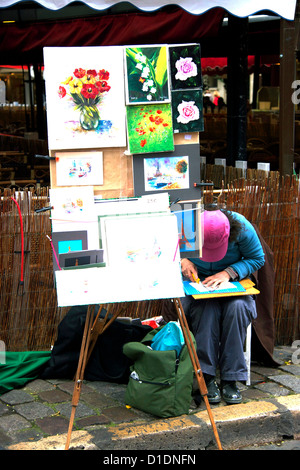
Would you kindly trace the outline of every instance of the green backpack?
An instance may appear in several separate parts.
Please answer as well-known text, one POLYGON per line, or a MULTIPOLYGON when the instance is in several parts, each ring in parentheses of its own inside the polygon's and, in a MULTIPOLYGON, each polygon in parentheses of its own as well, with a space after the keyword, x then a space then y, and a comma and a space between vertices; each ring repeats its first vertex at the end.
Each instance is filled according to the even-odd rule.
MULTIPOLYGON (((141 342, 134 342, 126 343, 123 347, 123 351, 126 356, 134 362, 130 369, 130 375, 125 395, 125 403, 135 408, 163 418, 182 415, 188 413, 192 397, 193 373, 193 368, 187 347, 188 346, 184 345, 178 357, 175 350, 170 350, 164 351, 151 349, 151 343, 155 334, 162 329, 158 328, 147 334, 141 342)), ((193 340, 195 345, 194 337, 191 334, 193 340)))

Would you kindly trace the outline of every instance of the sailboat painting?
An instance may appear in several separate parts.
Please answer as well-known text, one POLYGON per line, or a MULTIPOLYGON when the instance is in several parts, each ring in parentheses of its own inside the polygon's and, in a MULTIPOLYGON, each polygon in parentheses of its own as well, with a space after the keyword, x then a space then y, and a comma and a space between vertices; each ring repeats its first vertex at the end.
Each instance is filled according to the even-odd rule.
POLYGON ((171 157, 164 157, 144 158, 144 171, 145 191, 172 190, 189 188, 189 156, 175 156, 171 157))

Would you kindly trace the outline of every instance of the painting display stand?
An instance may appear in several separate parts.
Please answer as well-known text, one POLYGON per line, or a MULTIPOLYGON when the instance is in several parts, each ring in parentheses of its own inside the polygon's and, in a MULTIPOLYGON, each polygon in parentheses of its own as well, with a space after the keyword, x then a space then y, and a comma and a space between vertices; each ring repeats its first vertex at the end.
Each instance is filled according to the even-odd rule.
MULTIPOLYGON (((75 378, 74 389, 72 399, 72 407, 65 447, 65 451, 69 449, 73 425, 77 406, 79 402, 81 390, 83 382, 85 369, 90 356, 99 335, 103 333, 116 318, 122 315, 131 317, 132 302, 128 302, 117 304, 108 304, 106 313, 104 318, 99 318, 104 306, 100 305, 95 317, 95 305, 88 306, 79 359, 75 378)), ((207 388, 194 345, 188 326, 188 324, 179 298, 174 298, 173 301, 182 330, 185 342, 187 346, 189 354, 195 374, 200 393, 204 400, 218 449, 222 450, 221 444, 210 406, 207 396, 207 388)))

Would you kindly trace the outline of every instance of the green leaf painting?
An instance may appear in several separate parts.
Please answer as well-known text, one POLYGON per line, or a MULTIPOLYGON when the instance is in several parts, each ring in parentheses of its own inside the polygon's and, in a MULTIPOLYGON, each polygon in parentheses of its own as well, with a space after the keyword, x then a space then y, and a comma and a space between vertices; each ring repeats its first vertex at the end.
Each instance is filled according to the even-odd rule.
POLYGON ((128 133, 129 149, 132 154, 136 154, 154 152, 159 152, 174 151, 174 143, 172 121, 172 112, 170 103, 166 103, 164 104, 159 104, 127 106, 127 117, 128 133))
POLYGON ((198 88, 202 86, 201 57, 200 44, 194 44, 192 45, 183 45, 171 47, 169 49, 170 67, 172 90, 192 88, 198 88))
POLYGON ((127 104, 170 102, 168 75, 168 69, 167 50, 166 46, 154 46, 152 47, 130 47, 126 48, 126 61, 127 83, 127 104))

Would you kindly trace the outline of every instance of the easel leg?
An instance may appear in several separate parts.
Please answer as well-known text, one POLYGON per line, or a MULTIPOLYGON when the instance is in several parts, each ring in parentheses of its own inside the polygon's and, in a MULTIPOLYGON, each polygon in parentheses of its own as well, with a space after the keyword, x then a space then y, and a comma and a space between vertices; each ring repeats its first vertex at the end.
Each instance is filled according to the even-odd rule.
MULTIPOLYGON (((69 449, 72 430, 77 406, 79 401, 85 369, 89 356, 96 341, 91 341, 91 334, 92 334, 101 309, 99 310, 95 320, 94 319, 94 305, 89 305, 88 307, 79 359, 75 380, 72 402, 72 407, 65 450, 69 449)), ((190 333, 186 318, 179 298, 173 299, 184 337, 196 376, 198 385, 200 392, 203 397, 207 410, 219 450, 222 450, 222 448, 207 396, 207 389, 198 358, 190 333)), ((117 310, 106 324, 101 326, 101 332, 105 329, 118 317, 121 312, 117 310)), ((98 336, 99 332, 98 330, 96 336, 98 336)))
POLYGON ((181 302, 179 298, 175 298, 174 301, 177 313, 184 337, 192 363, 196 376, 199 389, 202 396, 204 400, 209 417, 217 444, 219 450, 222 450, 222 448, 217 429, 214 420, 210 406, 207 396, 207 389, 196 351, 191 337, 187 321, 183 309, 181 302))
POLYGON ((94 305, 89 305, 87 310, 87 314, 85 324, 79 359, 75 380, 73 395, 72 400, 72 407, 66 443, 65 450, 69 449, 70 440, 73 426, 76 409, 78 404, 82 386, 82 382, 84 377, 84 372, 87 361, 87 357, 90 341, 91 330, 93 322, 94 310, 94 305))
POLYGON ((72 399, 72 407, 68 430, 67 439, 65 446, 65 450, 69 449, 71 436, 76 410, 79 401, 86 365, 89 359, 98 337, 125 309, 119 305, 109 320, 110 308, 111 304, 108 304, 107 311, 105 318, 100 320, 100 324, 97 325, 100 314, 103 306, 101 304, 94 320, 94 315, 95 305, 88 305, 87 313, 79 358, 75 379, 74 389, 72 399))

